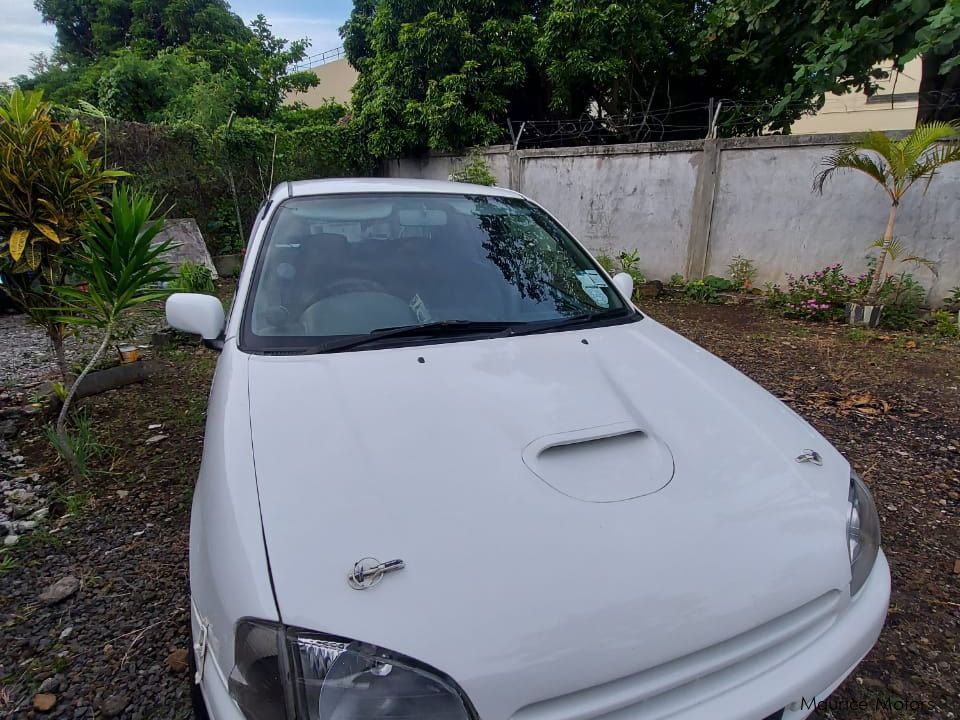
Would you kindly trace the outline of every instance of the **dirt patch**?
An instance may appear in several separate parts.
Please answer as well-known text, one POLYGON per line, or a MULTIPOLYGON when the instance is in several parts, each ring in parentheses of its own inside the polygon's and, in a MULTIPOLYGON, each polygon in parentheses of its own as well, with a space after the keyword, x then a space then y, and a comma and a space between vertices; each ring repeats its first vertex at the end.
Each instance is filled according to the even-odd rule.
POLYGON ((202 445, 206 399, 216 355, 202 348, 175 349, 160 356, 161 372, 152 380, 83 401, 82 407, 94 419, 98 439, 106 445, 96 475, 81 487, 67 483, 38 427, 16 440, 31 469, 59 482, 47 528, 30 534, 3 555, 13 564, 0 575, 0 680, 9 700, 5 707, 0 695, 0 716, 83 718, 110 716, 115 712, 126 718, 187 718, 191 715, 186 671, 173 671, 166 661, 172 652, 189 648, 187 559, 189 508, 202 445), (39 598, 44 589, 66 576, 79 579, 80 589, 61 602, 49 605, 39 598), (33 710, 33 698, 44 682, 55 688, 56 704, 43 716, 33 710), (166 437, 148 444, 148 438, 166 437))
MULTIPOLYGON (((83 401, 102 442, 109 445, 96 476, 84 486, 61 485, 48 527, 1 556, 13 563, 0 576, 0 680, 10 702, 0 697, 0 716, 87 718, 118 710, 124 718, 185 718, 190 716, 188 677, 167 662, 174 652, 188 647, 187 539, 190 499, 200 457, 206 399, 216 355, 196 346, 171 348, 160 354, 161 372, 150 381, 83 401), (39 600, 42 590, 69 575, 81 581, 78 591, 50 606, 39 600), (57 702, 46 716, 33 709, 34 697, 46 680, 57 702)), ((899 335, 851 334, 845 326, 823 326, 777 319, 759 308, 650 303, 650 314, 725 359, 791 405, 848 456, 874 491, 882 516, 885 548, 893 570, 894 589, 889 618, 879 644, 833 698, 823 714, 841 720, 949 718, 960 704, 960 592, 960 521, 960 346, 899 335)), ((30 467, 63 482, 38 423, 14 440, 30 467)))

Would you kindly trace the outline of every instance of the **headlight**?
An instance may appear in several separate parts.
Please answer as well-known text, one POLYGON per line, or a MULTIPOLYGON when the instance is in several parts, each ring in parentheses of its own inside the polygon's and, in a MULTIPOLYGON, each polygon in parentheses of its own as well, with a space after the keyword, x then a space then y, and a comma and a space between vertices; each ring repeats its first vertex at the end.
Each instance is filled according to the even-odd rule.
POLYGON ((441 674, 410 659, 369 645, 323 635, 285 630, 281 626, 253 621, 241 621, 237 626, 235 667, 230 679, 230 691, 248 720, 288 720, 295 717, 304 720, 392 720, 398 718, 415 718, 425 720, 473 720, 464 697, 452 681, 441 674))
POLYGON ((847 526, 848 547, 851 566, 851 595, 855 594, 863 585, 871 571, 879 551, 880 543, 880 534, 879 519, 875 504, 869 491, 857 474, 851 471, 851 478, 849 494, 849 512, 847 526))

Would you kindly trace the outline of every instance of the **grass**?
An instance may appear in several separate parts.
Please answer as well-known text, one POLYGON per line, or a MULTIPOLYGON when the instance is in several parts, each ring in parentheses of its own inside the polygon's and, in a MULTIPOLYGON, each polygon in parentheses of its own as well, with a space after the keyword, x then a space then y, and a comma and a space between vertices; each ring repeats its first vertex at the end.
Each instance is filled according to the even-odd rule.
POLYGON ((0 557, 0 575, 2 575, 18 568, 20 566, 7 548, 0 557))
POLYGON ((92 498, 91 492, 82 492, 68 493, 58 489, 53 496, 55 501, 63 504, 63 513, 75 516, 80 515, 90 502, 92 498))
MULTIPOLYGON (((97 439, 93 431, 93 423, 89 415, 84 412, 79 412, 72 419, 72 429, 67 431, 67 441, 76 459, 82 476, 90 477, 94 471, 93 468, 98 462, 110 457, 112 453, 112 448, 104 444, 97 439)), ((55 427, 51 424, 45 430, 48 440, 57 452, 58 456, 63 460, 55 427)))

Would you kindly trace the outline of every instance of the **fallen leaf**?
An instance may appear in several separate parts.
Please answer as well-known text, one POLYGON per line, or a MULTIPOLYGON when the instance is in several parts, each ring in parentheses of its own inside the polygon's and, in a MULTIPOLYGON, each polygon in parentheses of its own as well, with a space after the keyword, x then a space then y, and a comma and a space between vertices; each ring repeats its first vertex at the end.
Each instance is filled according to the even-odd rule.
POLYGON ((954 569, 954 573, 956 574, 960 574, 960 559, 956 559, 958 560, 955 560, 954 569))
POLYGON ((168 655, 166 659, 166 663, 170 671, 174 673, 181 673, 186 671, 188 666, 188 649, 177 649, 168 655))
POLYGON ((57 698, 54 694, 48 693, 41 693, 34 696, 33 701, 33 707, 36 711, 45 713, 50 711, 56 703, 57 698))

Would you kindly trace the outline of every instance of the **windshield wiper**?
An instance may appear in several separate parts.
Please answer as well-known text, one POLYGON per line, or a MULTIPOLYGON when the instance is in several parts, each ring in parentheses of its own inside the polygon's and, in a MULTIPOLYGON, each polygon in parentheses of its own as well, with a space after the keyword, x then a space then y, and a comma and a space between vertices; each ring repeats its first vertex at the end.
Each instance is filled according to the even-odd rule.
POLYGON ((413 337, 442 337, 486 333, 501 333, 516 327, 517 323, 462 320, 445 320, 414 325, 375 329, 368 334, 358 337, 354 336, 294 352, 297 354, 310 354, 336 352, 392 338, 413 337))
POLYGON ((528 327, 513 330, 512 335, 525 335, 551 331, 558 329, 588 324, 595 321, 624 317, 628 314, 627 308, 588 313, 571 316, 553 321, 532 324, 528 327))

